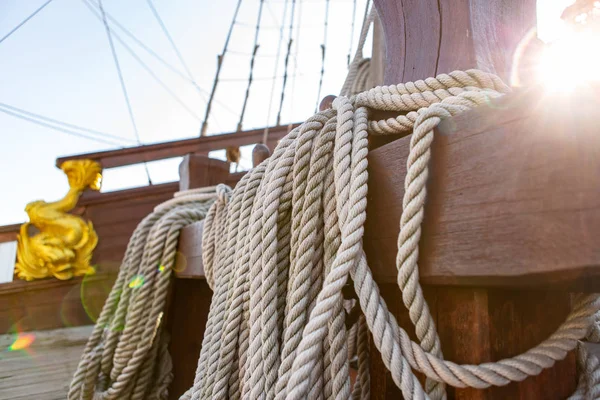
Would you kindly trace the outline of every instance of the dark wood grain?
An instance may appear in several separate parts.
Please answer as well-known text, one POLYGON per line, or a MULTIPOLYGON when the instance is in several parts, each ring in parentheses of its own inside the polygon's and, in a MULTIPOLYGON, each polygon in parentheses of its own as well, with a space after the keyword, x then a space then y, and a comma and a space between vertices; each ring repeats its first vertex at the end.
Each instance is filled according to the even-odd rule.
MULTIPOLYGON (((386 67, 384 81, 386 85, 417 80, 456 70, 464 70, 474 68, 497 74, 508 83, 510 81, 512 69, 516 59, 514 55, 518 45, 526 35, 536 24, 536 0, 466 0, 462 1, 446 0, 374 0, 383 28, 386 45, 386 67)), ((519 64, 515 69, 530 69, 531 66, 519 64)), ((527 57, 521 57, 520 64, 528 61, 527 57)))
POLYGON ((212 296, 212 292, 205 280, 175 279, 172 289, 171 307, 169 307, 167 328, 171 338, 169 349, 173 362, 173 371, 174 377, 169 390, 169 399, 176 400, 188 389, 193 385, 196 368, 200 352, 209 309, 212 296))
MULTIPOLYGON (((547 97, 540 101, 541 94, 530 92, 528 107, 511 107, 509 95, 501 104, 493 103, 443 123, 437 131, 434 141, 419 263, 422 282, 432 284, 490 286, 553 286, 596 290, 600 284, 600 244, 595 239, 600 232, 600 187, 596 184, 600 172, 600 142, 594 120, 599 101, 593 92, 583 99, 547 97), (486 121, 485 114, 495 122, 491 125, 486 121), (562 113, 553 110, 570 110, 562 113)), ((365 244, 371 267, 380 281, 396 281, 395 260, 405 173, 410 136, 375 149, 369 156, 370 175, 365 244)), ((516 104, 524 104, 523 96, 515 94, 516 104)))
MULTIPOLYGON (((223 149, 229 146, 239 146, 250 145, 261 142, 265 129, 256 129, 247 131, 215 135, 177 141, 159 143, 115 150, 92 153, 81 154, 58 158, 55 163, 59 167, 64 161, 83 158, 99 161, 104 168, 110 168, 182 156, 193 153, 206 153, 210 151, 223 149)), ((267 144, 272 150, 277 142, 287 134, 291 128, 298 126, 296 124, 281 126, 269 128, 269 139, 267 144)))

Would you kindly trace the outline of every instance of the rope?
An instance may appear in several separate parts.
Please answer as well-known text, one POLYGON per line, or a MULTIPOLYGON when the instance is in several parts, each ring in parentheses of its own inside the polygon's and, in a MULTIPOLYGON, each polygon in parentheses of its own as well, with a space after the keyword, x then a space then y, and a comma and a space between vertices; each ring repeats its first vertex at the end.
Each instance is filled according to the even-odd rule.
POLYGON ((370 79, 370 58, 363 58, 363 50, 370 27, 374 20, 376 11, 374 7, 370 7, 370 1, 367 1, 365 8, 365 12, 364 16, 356 52, 352 61, 349 65, 348 73, 341 90, 340 95, 347 96, 355 95, 371 88, 370 79))
MULTIPOLYGON (((177 193, 174 198, 160 205, 138 225, 130 240, 116 281, 110 293, 83 353, 70 387, 68 398, 73 399, 168 399, 168 385, 172 380, 172 367, 167 348, 169 340, 165 331, 163 314, 175 259, 180 229, 205 217, 216 196, 214 187, 206 189, 177 193)), ((216 192, 220 195, 224 190, 217 187, 216 192)))
MULTIPOLYGON (((569 316, 554 334, 537 346, 513 358, 477 365, 461 365, 443 360, 434 322, 419 284, 418 247, 424 210, 430 150, 435 128, 441 120, 486 103, 510 90, 496 76, 475 70, 458 71, 417 82, 372 89, 350 98, 341 95, 334 101, 333 108, 317 113, 282 139, 271 157, 247 174, 230 194, 221 197, 210 209, 204 225, 203 254, 208 282, 214 292, 194 384, 181 399, 232 398, 302 399, 309 398, 369 398, 367 331, 405 399, 445 398, 444 386, 483 388, 505 385, 539 373, 565 357, 593 327, 600 304, 597 295, 578 295, 569 316), (377 134, 412 133, 398 243, 398 284, 419 341, 414 343, 390 313, 368 266, 362 245, 367 199, 367 131, 377 134), (346 328, 348 302, 342 293, 348 282, 353 286, 362 315, 356 328, 346 328), (357 346, 359 377, 352 388, 349 376, 349 357, 357 346), (387 120, 369 121, 371 111, 392 111, 399 115, 387 120), (424 389, 413 371, 419 371, 428 378, 424 389)), ((593 376, 579 385, 584 389, 596 385, 597 379, 593 376)))

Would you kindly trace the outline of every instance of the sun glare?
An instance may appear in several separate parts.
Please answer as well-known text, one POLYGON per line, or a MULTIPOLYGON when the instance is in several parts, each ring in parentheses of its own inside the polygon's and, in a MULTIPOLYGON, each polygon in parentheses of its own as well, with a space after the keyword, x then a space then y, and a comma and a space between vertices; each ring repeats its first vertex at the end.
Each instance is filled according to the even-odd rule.
MULTIPOLYGON (((588 84, 600 82, 600 1, 587 2, 587 8, 575 8, 575 14, 571 15, 568 22, 563 20, 555 21, 553 38, 545 46, 538 63, 537 70, 538 80, 551 91, 570 91, 588 84)), ((540 12, 544 8, 538 8, 538 17, 542 16, 540 12)))
POLYGON ((551 89, 563 90, 577 87, 588 83, 600 81, 600 66, 599 37, 590 33, 570 33, 554 43, 547 45, 542 54, 539 66, 539 78, 545 86, 551 89))

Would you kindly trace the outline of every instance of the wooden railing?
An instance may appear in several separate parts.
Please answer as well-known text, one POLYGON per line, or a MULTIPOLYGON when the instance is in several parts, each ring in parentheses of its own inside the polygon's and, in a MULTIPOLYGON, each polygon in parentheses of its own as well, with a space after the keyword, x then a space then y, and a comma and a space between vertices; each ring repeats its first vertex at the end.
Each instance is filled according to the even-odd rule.
MULTIPOLYGON (((93 153, 81 154, 58 158, 55 163, 59 167, 64 161, 84 158, 99 161, 104 168, 111 168, 183 156, 190 154, 207 154, 211 151, 224 149, 231 146, 237 147, 261 143, 265 129, 253 130, 208 136, 176 141, 167 142, 93 153)), ((273 149, 278 141, 282 138, 294 127, 299 124, 290 124, 292 125, 278 126, 269 128, 267 147, 273 149)))

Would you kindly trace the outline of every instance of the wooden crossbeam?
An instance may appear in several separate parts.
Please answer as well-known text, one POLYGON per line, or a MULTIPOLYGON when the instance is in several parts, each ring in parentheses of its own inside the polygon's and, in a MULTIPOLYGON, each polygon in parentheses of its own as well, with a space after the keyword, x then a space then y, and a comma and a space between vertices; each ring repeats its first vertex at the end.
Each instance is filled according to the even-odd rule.
MULTIPOLYGON (((76 159, 91 159, 100 162, 103 168, 111 168, 182 156, 192 153, 207 153, 214 150, 220 150, 230 146, 241 146, 250 145, 261 142, 264 134, 264 128, 246 131, 200 137, 191 139, 153 144, 108 151, 75 155, 58 158, 55 163, 58 168, 65 161, 76 159)), ((267 146, 272 149, 280 139, 284 137, 288 131, 299 124, 270 127, 267 146)))

